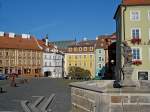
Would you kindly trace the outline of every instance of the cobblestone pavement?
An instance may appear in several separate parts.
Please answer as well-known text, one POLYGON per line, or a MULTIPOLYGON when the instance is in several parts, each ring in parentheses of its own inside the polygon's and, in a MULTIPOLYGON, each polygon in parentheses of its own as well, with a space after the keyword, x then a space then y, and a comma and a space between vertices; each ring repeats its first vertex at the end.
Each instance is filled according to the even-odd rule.
POLYGON ((3 89, 7 91, 4 93, 0 93, 0 112, 8 111, 19 112, 23 112, 20 102, 23 100, 30 100, 28 101, 33 102, 36 100, 34 96, 43 96, 48 97, 53 93, 56 95, 53 103, 50 108, 52 109, 52 112, 69 112, 71 109, 71 94, 70 87, 67 85, 73 81, 68 80, 58 79, 42 78, 38 79, 34 78, 35 79, 31 79, 28 83, 20 84, 16 85, 19 87, 11 87, 7 84, 3 89))

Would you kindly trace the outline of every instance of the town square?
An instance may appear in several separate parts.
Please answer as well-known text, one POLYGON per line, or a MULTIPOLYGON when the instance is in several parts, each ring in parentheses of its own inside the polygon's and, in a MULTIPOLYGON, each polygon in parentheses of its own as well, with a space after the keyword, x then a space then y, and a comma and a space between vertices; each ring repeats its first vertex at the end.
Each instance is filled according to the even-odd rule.
POLYGON ((150 110, 150 29, 150 0, 68 0, 17 0, 0 0, 0 112, 149 112, 150 110))

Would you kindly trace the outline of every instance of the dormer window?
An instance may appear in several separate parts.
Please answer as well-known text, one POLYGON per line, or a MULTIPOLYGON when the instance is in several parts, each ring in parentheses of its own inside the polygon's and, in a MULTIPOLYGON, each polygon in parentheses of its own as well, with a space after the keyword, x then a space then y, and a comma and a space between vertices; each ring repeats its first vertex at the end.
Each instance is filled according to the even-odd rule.
POLYGON ((90 47, 90 51, 93 51, 93 47, 90 47))
POLYGON ((79 51, 82 51, 82 47, 79 47, 79 51))
POLYGON ((87 51, 87 47, 84 47, 84 51, 87 51))

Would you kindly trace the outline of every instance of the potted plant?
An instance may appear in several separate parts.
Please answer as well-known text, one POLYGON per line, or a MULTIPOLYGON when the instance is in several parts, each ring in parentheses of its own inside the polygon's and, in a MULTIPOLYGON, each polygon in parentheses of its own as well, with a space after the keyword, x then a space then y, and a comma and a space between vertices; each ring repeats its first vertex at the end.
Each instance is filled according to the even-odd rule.
POLYGON ((136 43, 139 44, 141 43, 141 39, 139 38, 133 38, 132 40, 131 38, 131 43, 136 44, 136 43))
POLYGON ((132 63, 133 65, 137 65, 137 66, 142 64, 142 61, 140 60, 133 60, 132 63))

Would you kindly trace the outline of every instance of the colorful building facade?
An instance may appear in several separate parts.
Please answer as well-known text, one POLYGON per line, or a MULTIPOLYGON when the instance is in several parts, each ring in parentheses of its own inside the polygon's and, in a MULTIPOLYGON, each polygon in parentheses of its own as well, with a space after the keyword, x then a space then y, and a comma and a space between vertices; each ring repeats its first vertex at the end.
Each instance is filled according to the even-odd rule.
POLYGON ((74 66, 76 66, 84 69, 89 70, 92 76, 90 77, 95 77, 95 45, 96 41, 94 40, 84 40, 86 41, 82 41, 77 43, 73 45, 71 45, 68 47, 68 51, 69 52, 65 53, 65 71, 67 75, 68 73, 68 71, 69 67, 74 66))
MULTIPOLYGON (((102 79, 106 77, 107 73, 108 73, 112 72, 110 71, 111 65, 110 63, 112 60, 115 61, 112 57, 113 57, 111 52, 116 50, 112 47, 109 47, 113 45, 111 44, 114 43, 116 39, 116 36, 114 35, 104 35, 102 36, 98 36, 96 40, 95 55, 95 67, 96 71, 95 69, 96 73, 95 78, 98 79, 102 79)), ((111 76, 107 77, 110 78, 110 77, 111 76)))
POLYGON ((31 36, 27 34, 17 35, 13 33, 8 33, 0 32, 0 72, 6 74, 11 74, 13 73, 24 76, 39 76, 41 75, 42 59, 42 51, 39 46, 35 37, 31 36))
POLYGON ((132 73, 131 71, 132 79, 137 80, 150 80, 150 1, 148 0, 123 0, 121 4, 119 5, 114 17, 116 21, 116 34, 118 38, 117 37, 116 60, 116 71, 117 77, 118 75, 120 80, 122 75, 121 76, 120 69, 125 63, 126 58, 122 55, 126 53, 122 50, 122 46, 124 42, 128 44, 132 51, 132 65, 133 69, 132 73))
POLYGON ((64 74, 64 56, 63 52, 59 51, 57 47, 57 46, 50 44, 48 40, 48 37, 46 37, 45 40, 38 40, 39 45, 42 47, 43 51, 43 58, 42 56, 43 61, 42 72, 43 76, 47 77, 56 78, 62 78, 64 74))

